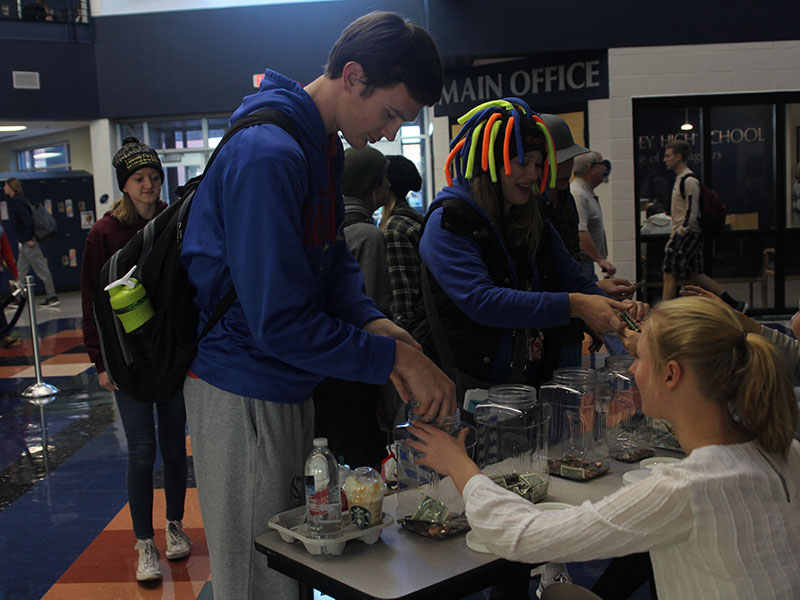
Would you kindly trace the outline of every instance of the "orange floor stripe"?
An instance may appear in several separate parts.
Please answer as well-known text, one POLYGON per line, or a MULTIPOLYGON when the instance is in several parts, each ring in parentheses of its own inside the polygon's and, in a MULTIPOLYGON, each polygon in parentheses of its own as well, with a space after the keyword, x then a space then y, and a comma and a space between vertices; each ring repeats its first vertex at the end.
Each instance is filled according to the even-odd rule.
POLYGON ((162 555, 161 564, 163 578, 161 582, 139 584, 135 579, 137 555, 128 504, 123 508, 43 597, 48 600, 74 599, 84 597, 90 598, 129 599, 195 600, 205 584, 210 578, 210 565, 196 489, 191 488, 187 490, 184 521, 186 533, 193 539, 192 554, 184 560, 170 561, 165 558, 164 512, 165 508, 164 489, 154 490, 154 510, 155 542, 162 555))
POLYGON ((125 583, 77 583, 67 584, 57 583, 42 598, 48 600, 74 600, 82 598, 102 598, 106 600, 192 600, 196 599, 206 582, 181 582, 141 583, 135 582, 125 583))
POLYGON ((43 361, 42 365, 61 364, 88 363, 92 364, 87 353, 64 353, 53 356, 43 361))

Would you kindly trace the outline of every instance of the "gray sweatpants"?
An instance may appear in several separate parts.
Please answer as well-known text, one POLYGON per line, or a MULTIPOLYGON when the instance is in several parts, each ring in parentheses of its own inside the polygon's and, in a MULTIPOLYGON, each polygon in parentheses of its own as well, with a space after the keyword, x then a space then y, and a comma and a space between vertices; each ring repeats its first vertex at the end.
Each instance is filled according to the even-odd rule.
POLYGON ((314 419, 312 399, 299 404, 281 404, 234 395, 197 378, 187 377, 184 384, 184 395, 199 499, 211 562, 213 592, 215 600, 244 600, 254 598, 292 599, 300 596, 297 581, 268 568, 266 556, 254 549, 254 538, 270 530, 267 524, 272 515, 300 504, 305 500, 302 479, 295 483, 295 494, 299 494, 299 499, 292 497, 291 488, 295 477, 302 476, 305 458, 312 448, 314 419))
POLYGON ((17 265, 21 284, 24 284, 26 275, 27 275, 30 267, 32 267, 35 273, 42 281, 45 287, 47 299, 56 295, 52 277, 48 265, 47 261, 42 252, 39 244, 37 241, 31 248, 25 243, 20 243, 19 246, 17 265))

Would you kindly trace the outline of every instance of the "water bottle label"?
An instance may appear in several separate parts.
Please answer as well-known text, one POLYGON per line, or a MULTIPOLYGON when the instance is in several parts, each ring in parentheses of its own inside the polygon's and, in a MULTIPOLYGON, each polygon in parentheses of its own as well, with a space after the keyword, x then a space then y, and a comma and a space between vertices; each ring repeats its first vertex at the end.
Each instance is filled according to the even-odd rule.
POLYGON ((327 486, 329 482, 328 465, 324 455, 317 455, 312 458, 309 464, 309 468, 314 472, 313 478, 314 480, 313 484, 317 490, 327 486))

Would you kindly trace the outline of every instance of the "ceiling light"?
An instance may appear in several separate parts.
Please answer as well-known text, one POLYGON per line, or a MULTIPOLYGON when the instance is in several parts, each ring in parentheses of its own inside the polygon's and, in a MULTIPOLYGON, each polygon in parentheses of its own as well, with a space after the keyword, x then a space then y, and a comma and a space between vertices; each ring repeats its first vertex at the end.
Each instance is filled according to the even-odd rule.
POLYGON ((62 156, 62 152, 39 152, 33 154, 34 159, 47 159, 62 156))
POLYGON ((688 109, 689 108, 685 109, 685 118, 684 123, 680 126, 681 130, 685 131, 689 131, 693 129, 693 124, 689 121, 688 116, 688 109))
POLYGON ((20 125, 0 125, 0 132, 16 132, 25 130, 28 126, 20 125))

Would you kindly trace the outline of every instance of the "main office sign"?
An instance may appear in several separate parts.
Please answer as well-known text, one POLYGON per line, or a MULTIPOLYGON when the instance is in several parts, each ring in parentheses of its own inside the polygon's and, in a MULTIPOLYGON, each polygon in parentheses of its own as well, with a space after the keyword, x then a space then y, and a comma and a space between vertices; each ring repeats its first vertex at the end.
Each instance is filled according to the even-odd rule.
POLYGON ((543 107, 566 106, 582 103, 591 99, 608 98, 608 50, 593 51, 534 55, 523 59, 490 64, 457 71, 445 72, 445 81, 440 101, 435 107, 436 116, 460 116, 478 104, 490 100, 510 96, 522 98, 538 111, 543 107))

